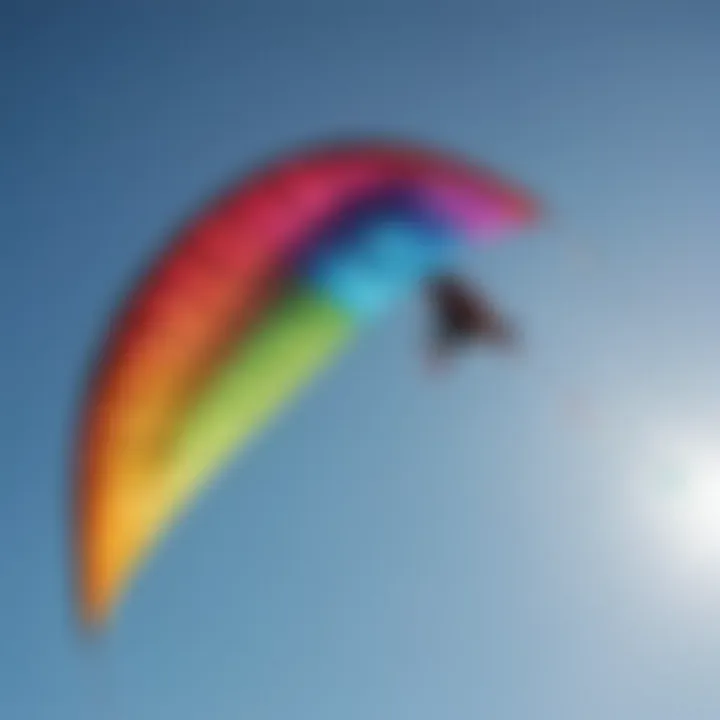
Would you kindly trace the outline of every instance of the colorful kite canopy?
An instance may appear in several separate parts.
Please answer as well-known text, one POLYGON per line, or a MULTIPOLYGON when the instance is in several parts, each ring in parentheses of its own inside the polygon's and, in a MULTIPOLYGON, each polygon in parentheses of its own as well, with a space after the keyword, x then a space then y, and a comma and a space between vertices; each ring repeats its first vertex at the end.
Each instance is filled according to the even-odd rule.
POLYGON ((236 453, 353 337, 359 328, 378 317, 423 280, 450 267, 457 244, 490 242, 530 223, 538 216, 535 203, 524 193, 489 172, 430 149, 370 141, 321 148, 281 160, 233 188, 183 230, 133 294, 112 329, 87 398, 80 435, 75 517, 77 581, 82 618, 91 627, 106 622, 136 573, 164 533, 232 453, 236 453))

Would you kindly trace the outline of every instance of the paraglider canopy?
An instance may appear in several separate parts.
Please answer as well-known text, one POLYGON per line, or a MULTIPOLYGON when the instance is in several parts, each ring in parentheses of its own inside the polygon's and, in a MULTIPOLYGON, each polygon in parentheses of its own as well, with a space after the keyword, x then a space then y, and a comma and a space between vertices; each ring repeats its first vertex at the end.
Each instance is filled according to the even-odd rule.
MULTIPOLYGON (((535 221, 539 211, 533 198, 490 171, 428 148, 388 142, 353 142, 318 148, 275 162, 231 189, 184 227, 133 294, 115 322, 89 389, 79 438, 74 525, 79 609, 86 624, 99 626, 106 622, 143 563, 166 532, 230 454, 240 451, 354 334, 363 323, 394 302, 397 292, 442 267, 448 246, 494 241, 535 221), (422 240, 407 223, 408 210, 432 241, 422 240), (392 224, 399 215, 405 218, 402 230, 392 224)), ((441 317, 436 346, 443 352, 458 341, 473 337, 505 341, 507 330, 489 304, 446 277, 429 286, 441 317)))

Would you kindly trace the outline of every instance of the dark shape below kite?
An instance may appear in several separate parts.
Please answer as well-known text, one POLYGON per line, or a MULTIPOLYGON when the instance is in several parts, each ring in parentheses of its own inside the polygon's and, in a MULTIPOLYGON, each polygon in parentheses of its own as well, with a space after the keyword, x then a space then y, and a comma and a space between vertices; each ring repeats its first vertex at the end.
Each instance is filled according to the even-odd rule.
POLYGON ((435 363, 445 361, 449 354, 469 344, 484 343, 515 350, 518 345, 518 338, 515 330, 486 297, 477 291, 473 291, 457 277, 449 275, 434 278, 428 283, 427 294, 435 312, 435 325, 432 342, 431 355, 435 363))

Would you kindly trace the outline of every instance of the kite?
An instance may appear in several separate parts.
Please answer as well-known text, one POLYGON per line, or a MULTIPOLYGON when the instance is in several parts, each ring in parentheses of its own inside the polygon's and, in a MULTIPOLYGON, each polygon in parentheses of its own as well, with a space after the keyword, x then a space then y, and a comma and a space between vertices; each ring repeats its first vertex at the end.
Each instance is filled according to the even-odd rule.
POLYGON ((229 459, 242 450, 363 329, 385 315, 404 297, 423 285, 438 314, 432 354, 440 357, 466 340, 508 343, 513 334, 487 300, 469 291, 451 272, 461 246, 497 241, 532 224, 539 216, 538 204, 528 194, 493 173, 438 150, 406 143, 357 141, 315 147, 269 163, 229 189, 203 209, 179 231, 133 291, 111 327, 84 399, 76 449, 73 507, 73 550, 79 611, 85 626, 99 628, 107 623, 143 565, 168 530, 229 459))

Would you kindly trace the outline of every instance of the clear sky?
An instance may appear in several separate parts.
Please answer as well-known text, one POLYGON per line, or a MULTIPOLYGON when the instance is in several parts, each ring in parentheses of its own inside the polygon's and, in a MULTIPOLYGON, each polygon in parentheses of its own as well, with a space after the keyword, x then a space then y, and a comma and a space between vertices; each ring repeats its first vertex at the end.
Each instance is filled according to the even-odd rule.
POLYGON ((2 297, 2 473, 0 491, 0 717, 9 720, 403 720, 716 720, 720 715, 720 459, 720 322, 720 91, 720 7, 715 0, 478 1, 238 2, 167 0, 106 0, 95 2, 0 2, 0 293, 2 297), (327 136, 370 131, 427 140, 487 162, 538 191, 553 212, 546 228, 474 257, 465 269, 525 329, 527 357, 466 356, 452 375, 439 380, 425 371, 423 307, 413 302, 361 340, 248 455, 231 466, 173 533, 133 591, 112 634, 97 648, 79 642, 72 620, 67 574, 68 468, 78 390, 111 310, 172 228, 215 190, 270 154, 327 136))

